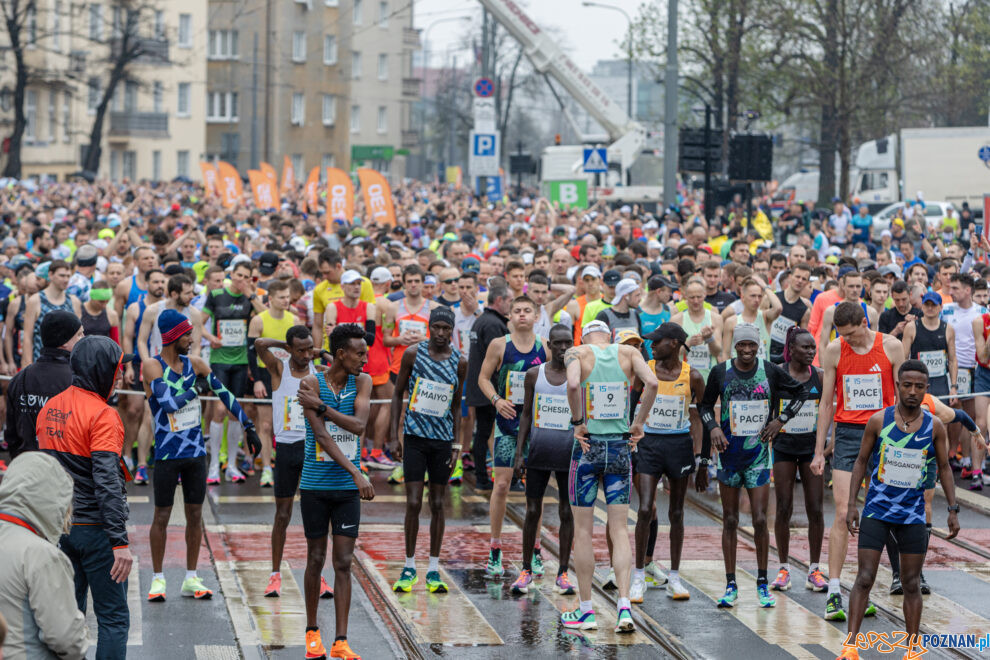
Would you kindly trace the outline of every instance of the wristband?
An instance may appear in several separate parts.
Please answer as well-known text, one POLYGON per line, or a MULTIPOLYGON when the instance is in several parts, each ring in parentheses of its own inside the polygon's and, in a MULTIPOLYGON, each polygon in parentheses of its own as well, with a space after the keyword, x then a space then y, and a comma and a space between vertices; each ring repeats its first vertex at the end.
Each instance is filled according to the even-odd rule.
POLYGON ((495 405, 501 398, 498 394, 494 394, 490 400, 492 405, 495 405))
POLYGON ((452 449, 460 450, 462 448, 462 444, 452 444, 452 449))

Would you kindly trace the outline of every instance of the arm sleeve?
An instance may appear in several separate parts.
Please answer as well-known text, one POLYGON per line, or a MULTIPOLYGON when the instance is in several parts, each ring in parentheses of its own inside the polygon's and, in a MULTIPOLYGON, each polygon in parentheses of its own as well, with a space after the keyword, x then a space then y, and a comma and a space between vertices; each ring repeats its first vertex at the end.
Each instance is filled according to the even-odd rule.
POLYGON ((254 338, 248 338, 248 363, 252 377, 256 382, 262 380, 262 368, 258 363, 257 350, 254 343, 254 338))
POLYGON ((231 414, 235 415, 244 428, 246 430, 254 427, 254 425, 246 415, 234 396, 224 386, 216 376, 211 371, 208 378, 209 386, 231 414))
POLYGON ((151 384, 152 393, 163 410, 167 413, 173 413, 180 409, 192 400, 197 396, 197 391, 193 388, 175 396, 172 389, 165 382, 162 378, 157 378, 151 384))
POLYGON ((724 369, 723 365, 721 364, 713 368, 710 373, 707 381, 703 399, 699 407, 699 413, 704 427, 709 432, 719 425, 714 413, 714 406, 720 395, 722 384, 724 369))
POLYGON ((977 430, 977 426, 971 417, 966 412, 961 409, 955 409, 955 417, 953 421, 961 423, 968 431, 973 432, 977 430))
POLYGON ((91 448, 92 472, 95 494, 101 513, 104 528, 114 548, 128 546, 126 526, 129 513, 124 486, 121 466, 121 450, 123 445, 124 431, 123 425, 116 410, 108 407, 94 420, 90 438, 91 448))
MULTIPOLYGON (((796 415, 801 408, 808 395, 805 385, 795 380, 779 366, 774 365, 770 371, 770 377, 776 400, 786 397, 790 399, 788 406, 781 413, 785 412, 792 418, 796 415)), ((768 362, 768 365, 773 364, 768 362)))
POLYGON ((61 594, 71 594, 74 590, 73 570, 69 558, 54 546, 45 547, 25 554, 25 575, 28 586, 27 604, 38 628, 38 638, 56 657, 77 660, 84 658, 90 642, 84 616, 76 606, 74 600, 62 598, 61 594))

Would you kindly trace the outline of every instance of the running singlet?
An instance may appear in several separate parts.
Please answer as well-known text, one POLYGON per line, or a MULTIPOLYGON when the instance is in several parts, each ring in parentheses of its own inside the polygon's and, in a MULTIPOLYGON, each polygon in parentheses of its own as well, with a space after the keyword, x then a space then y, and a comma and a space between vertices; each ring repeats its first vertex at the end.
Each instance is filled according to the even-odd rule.
MULTIPOLYGON (((306 436, 306 424, 302 408, 299 403, 297 397, 302 378, 298 378, 292 375, 289 358, 281 358, 282 372, 279 386, 272 394, 274 436, 276 445, 283 444, 291 444, 304 440, 306 436)), ((311 361, 308 365, 309 375, 315 375, 316 371, 311 361)))
POLYGON ((143 289, 138 286, 137 283, 138 276, 135 274, 131 279, 131 285, 129 290, 125 308, 138 301, 144 298, 147 292, 147 289, 143 289))
MULTIPOLYGON (((646 433, 665 435, 683 434, 689 432, 690 428, 689 408, 691 399, 690 375, 691 367, 687 362, 682 362, 681 370, 676 380, 672 381, 658 380, 657 394, 646 420, 644 427, 646 433)), ((649 365, 651 372, 655 374, 655 360, 650 360, 649 365)))
POLYGON ((533 410, 531 427, 528 439, 528 451, 525 451, 527 469, 558 471, 569 471, 573 442, 573 428, 570 424, 571 413, 566 392, 567 388, 566 379, 559 385, 552 385, 546 377, 546 364, 541 364, 539 369, 534 388, 533 410))
MULTIPOLYGON (((660 313, 651 313, 645 312, 642 308, 638 308, 641 336, 647 335, 664 323, 670 320, 670 311, 665 307, 660 313)), ((645 340, 643 347, 644 356, 652 357, 652 340, 645 340)))
POLYGON ((111 326, 106 309, 102 310, 98 315, 90 315, 83 306, 81 310, 80 320, 86 336, 94 335, 111 337, 111 326))
POLYGON ((788 329, 792 326, 800 323, 808 308, 800 296, 795 302, 788 302, 784 291, 777 291, 776 294, 782 305, 782 312, 771 325, 770 334, 770 360, 780 365, 783 361, 784 343, 788 329))
POLYGON ((769 418, 771 398, 770 382, 767 375, 768 361, 760 359, 753 370, 746 372, 736 370, 733 359, 721 364, 711 377, 722 376, 720 391, 720 426, 728 442, 728 449, 718 454, 718 469, 734 472, 742 472, 753 467, 770 468, 768 445, 760 441, 759 434, 769 418))
MULTIPOLYGON (((205 445, 202 433, 201 404, 198 396, 189 401, 178 410, 171 413, 165 412, 156 396, 151 396, 148 400, 154 423, 155 447, 155 456, 157 460, 192 458, 205 455, 205 445)), ((155 358, 162 365, 163 371, 162 379, 175 396, 184 393, 183 382, 194 374, 190 357, 179 355, 182 366, 182 374, 175 373, 160 356, 156 354, 155 358)))
MULTIPOLYGON (((409 311, 405 299, 401 299, 396 305, 395 324, 392 330, 392 337, 398 337, 405 331, 418 331, 424 338, 429 338, 429 301, 424 299, 420 308, 414 312, 409 311), (422 316, 424 311, 428 316, 422 316)), ((392 362, 390 368, 391 373, 398 374, 402 356, 407 348, 404 344, 392 347, 392 362)))
POLYGON ((911 346, 911 359, 917 359, 923 362, 927 368, 930 379, 944 379, 948 372, 948 358, 946 332, 947 325, 946 321, 940 321, 938 327, 934 330, 929 330, 924 324, 922 319, 917 319, 915 323, 915 338, 911 346))
POLYGON ((203 308, 215 321, 215 334, 221 341, 221 347, 212 349, 209 360, 213 364, 248 364, 247 346, 248 334, 248 325, 253 308, 249 299, 241 294, 234 294, 228 287, 211 291, 203 308))
MULTIPOLYGON (((304 460, 300 484, 300 489, 311 490, 356 490, 357 486, 350 474, 343 468, 316 442, 308 418, 306 424, 304 460)), ((345 385, 337 396, 326 383, 325 372, 316 375, 322 402, 344 415, 352 416, 357 392, 355 376, 349 375, 345 385)), ((338 447, 356 468, 360 469, 360 442, 356 435, 340 428, 331 421, 324 421, 327 432, 338 447)))
POLYGON ((899 429, 895 419, 896 407, 892 405, 883 411, 883 424, 877 438, 870 463, 873 468, 863 510, 863 517, 901 524, 922 524, 926 522, 925 514, 924 485, 928 472, 936 469, 933 417, 931 413, 923 409, 921 426, 916 432, 908 433, 899 429))
MULTIPOLYGON (((384 374, 389 368, 388 355, 384 347, 382 328, 376 323, 375 340, 368 350, 368 359, 362 371, 373 376, 384 374)), ((368 303, 360 299, 355 309, 347 307, 341 299, 331 303, 336 307, 337 324, 349 323, 356 324, 363 328, 368 319, 367 310, 368 303)))
MULTIPOLYGON (((758 329, 760 340, 756 357, 759 360, 769 359, 769 348, 771 344, 770 334, 767 330, 765 321, 762 310, 758 310, 755 321, 751 323, 743 320, 742 314, 736 314, 736 326, 746 323, 753 325, 758 329)), ((737 358, 737 353, 733 346, 731 353, 731 358, 737 358)))
POLYGON ((506 334, 505 339, 505 346, 500 369, 496 376, 496 388, 498 395, 513 404, 515 408, 515 417, 511 419, 506 419, 500 415, 495 416, 499 434, 513 436, 517 434, 519 426, 519 417, 522 411, 524 400, 524 391, 525 373, 530 367, 546 363, 546 352, 539 337, 534 335, 534 345, 528 352, 521 352, 512 342, 511 335, 506 334))
POLYGON ((957 364, 959 368, 972 368, 976 366, 975 341, 972 329, 972 321, 988 311, 986 307, 973 303, 967 308, 963 308, 956 302, 945 304, 940 318, 953 327, 955 334, 957 364))
POLYGON ((40 357, 42 347, 41 336, 40 332, 42 321, 45 315, 56 310, 62 310, 67 311, 75 315, 71 297, 66 292, 63 304, 56 304, 50 301, 46 295, 43 289, 39 294, 40 310, 34 327, 33 344, 33 361, 37 361, 40 357))
MULTIPOLYGON (((294 314, 284 310, 282 319, 276 319, 271 315, 270 310, 266 309, 259 315, 262 320, 262 328, 261 337, 268 338, 277 339, 284 342, 288 331, 292 327, 297 324, 297 320, 294 314)), ((280 359, 284 356, 284 351, 276 351, 274 355, 280 359)), ((264 364, 260 357, 257 360, 258 366, 264 367, 264 364)))
POLYGON ((621 435, 629 432, 629 393, 631 384, 622 369, 618 359, 619 345, 611 344, 605 346, 589 344, 596 359, 593 369, 583 384, 586 424, 589 434, 600 435, 621 435))
MULTIPOLYGON (((815 448, 818 414, 822 389, 821 370, 812 366, 809 379, 804 383, 807 398, 795 417, 787 422, 773 442, 773 449, 795 455, 813 454, 815 448)), ((777 410, 779 414, 789 405, 789 400, 781 398, 777 401, 777 410)), ((788 370, 786 363, 780 367, 788 370)))
POLYGON ((856 353, 844 338, 840 339, 841 352, 836 372, 837 406, 834 419, 839 423, 865 425, 872 414, 888 406, 895 405, 896 395, 892 365, 883 348, 883 334, 875 333, 874 343, 870 350, 864 355, 856 353))
MULTIPOLYGON (((688 348, 686 359, 690 366, 698 370, 706 381, 711 369, 718 361, 712 354, 708 343, 702 343, 688 348)), ((689 337, 700 333, 703 327, 712 327, 712 309, 705 308, 703 319, 699 324, 691 320, 690 311, 685 311, 682 317, 682 326, 689 337)))
MULTIPOLYGON (((983 331, 983 338, 986 342, 990 337, 990 313, 985 313, 981 315, 983 331)), ((979 365, 985 368, 990 368, 990 363, 977 360, 979 365)))
POLYGON ((429 342, 425 340, 417 345, 416 357, 410 373, 409 381, 411 388, 403 429, 404 434, 409 434, 425 438, 453 442, 453 405, 460 405, 454 401, 454 394, 457 388, 460 352, 451 345, 451 356, 441 361, 436 361, 429 355, 429 342))

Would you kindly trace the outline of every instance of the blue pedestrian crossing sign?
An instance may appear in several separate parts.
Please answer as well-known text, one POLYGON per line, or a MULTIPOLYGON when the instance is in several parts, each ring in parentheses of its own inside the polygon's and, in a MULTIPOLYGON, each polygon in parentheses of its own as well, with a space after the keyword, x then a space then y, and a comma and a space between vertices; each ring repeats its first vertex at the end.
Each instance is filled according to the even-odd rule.
POLYGON ((607 152, 606 148, 585 148, 583 151, 583 171, 587 173, 608 172, 607 161, 607 152))

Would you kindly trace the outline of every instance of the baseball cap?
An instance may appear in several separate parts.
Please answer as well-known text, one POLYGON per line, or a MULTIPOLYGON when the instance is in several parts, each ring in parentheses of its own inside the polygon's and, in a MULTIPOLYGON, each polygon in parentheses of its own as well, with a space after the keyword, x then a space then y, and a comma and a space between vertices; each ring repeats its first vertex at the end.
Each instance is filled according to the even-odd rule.
POLYGON ((852 272, 856 272, 856 267, 846 265, 840 268, 838 273, 838 277, 842 277, 846 274, 852 272))
POLYGON ((620 208, 620 213, 627 214, 631 213, 632 209, 629 205, 622 205, 620 208))
POLYGON ((612 300, 611 304, 614 306, 620 303, 623 297, 639 289, 639 285, 632 279, 621 279, 615 286, 615 295, 612 300))
POLYGON ((480 260, 474 257, 465 257, 460 264, 460 269, 464 272, 468 272, 476 274, 480 272, 480 260))
POLYGON ((341 284, 346 285, 359 281, 363 278, 358 271, 352 270, 347 270, 342 274, 341 279, 341 284))
POLYGON ((586 336, 594 332, 603 332, 608 334, 612 334, 607 324, 598 320, 593 320, 582 327, 582 337, 586 336))
POLYGON ((672 290, 678 290, 679 286, 675 283, 661 275, 652 275, 647 282, 648 291, 653 291, 664 287, 669 288, 672 290))
POLYGON ((263 275, 270 275, 274 273, 277 268, 279 262, 279 258, 277 254, 273 252, 263 252, 258 259, 259 265, 259 272, 263 275))
POLYGON ((386 267, 380 266, 374 269, 371 274, 370 277, 371 282, 378 284, 392 281, 393 279, 390 271, 386 267))
POLYGON ((603 282, 610 287, 616 287, 622 278, 621 273, 617 270, 611 269, 606 271, 602 277, 603 282))
POLYGON ((599 268, 593 265, 590 265, 585 267, 581 274, 582 279, 589 276, 598 279, 602 279, 602 274, 599 268))
POLYGON ((666 321, 650 333, 644 336, 644 339, 656 342, 668 338, 676 340, 680 344, 684 345, 688 338, 688 334, 680 325, 666 321))
POLYGON ((634 343, 638 345, 643 343, 643 339, 635 329, 631 328, 624 328, 616 331, 615 342, 619 344, 629 344, 634 343))
POLYGON ((928 291, 922 298, 922 303, 930 302, 940 306, 942 305, 942 299, 940 294, 933 291, 928 291))

